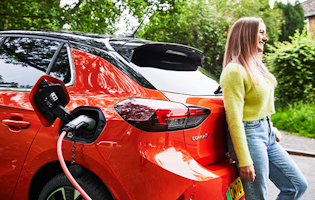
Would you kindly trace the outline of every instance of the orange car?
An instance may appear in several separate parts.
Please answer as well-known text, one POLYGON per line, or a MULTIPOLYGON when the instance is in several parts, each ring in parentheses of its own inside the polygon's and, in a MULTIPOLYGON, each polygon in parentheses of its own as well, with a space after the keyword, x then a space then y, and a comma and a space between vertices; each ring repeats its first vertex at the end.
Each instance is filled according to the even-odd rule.
POLYGON ((218 83, 205 75, 199 69, 204 56, 198 49, 178 44, 153 42, 139 39, 73 32, 9 31, 0 31, 0 38, 0 180, 0 198, 4 200, 10 199, 14 200, 37 199, 43 200, 82 199, 81 195, 72 185, 63 172, 57 157, 56 144, 64 122, 58 118, 49 126, 43 124, 37 116, 29 100, 31 89, 42 75, 49 75, 63 82, 70 98, 66 108, 73 117, 82 114, 92 117, 97 123, 94 129, 77 134, 75 143, 68 138, 63 141, 63 154, 68 166, 75 163, 83 168, 83 174, 77 181, 93 200, 116 199, 152 200, 157 199, 173 200, 236 199, 244 198, 242 187, 239 181, 237 169, 227 153, 226 138, 226 126, 222 95, 218 91, 218 83))

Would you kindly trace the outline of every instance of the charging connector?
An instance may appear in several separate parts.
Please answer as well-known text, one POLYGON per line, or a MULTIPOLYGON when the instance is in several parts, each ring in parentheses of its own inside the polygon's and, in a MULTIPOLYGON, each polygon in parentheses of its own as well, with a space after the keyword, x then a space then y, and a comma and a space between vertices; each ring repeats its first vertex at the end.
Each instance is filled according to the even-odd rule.
POLYGON ((61 134, 58 140, 57 147, 57 152, 59 160, 63 170, 70 181, 74 186, 81 194, 84 198, 85 199, 91 199, 88 195, 80 186, 76 181, 73 176, 77 177, 82 173, 82 169, 80 166, 76 166, 76 165, 70 167, 71 173, 67 167, 64 161, 64 159, 62 153, 62 141, 66 134, 69 133, 67 134, 74 132, 75 134, 75 131, 82 127, 86 127, 88 130, 92 130, 95 126, 96 125, 96 121, 90 117, 86 115, 80 115, 65 125, 61 134))
POLYGON ((75 131, 81 127, 85 127, 89 130, 91 130, 95 127, 96 123, 97 122, 93 119, 85 115, 81 115, 79 116, 68 123, 64 126, 63 130, 67 131, 67 132, 71 131, 75 131))
POLYGON ((67 167, 63 157, 62 150, 62 142, 64 138, 67 133, 66 131, 63 131, 59 137, 57 144, 57 153, 59 161, 64 172, 67 177, 74 187, 81 193, 82 197, 86 200, 92 200, 89 196, 81 187, 74 178, 71 173, 67 167))

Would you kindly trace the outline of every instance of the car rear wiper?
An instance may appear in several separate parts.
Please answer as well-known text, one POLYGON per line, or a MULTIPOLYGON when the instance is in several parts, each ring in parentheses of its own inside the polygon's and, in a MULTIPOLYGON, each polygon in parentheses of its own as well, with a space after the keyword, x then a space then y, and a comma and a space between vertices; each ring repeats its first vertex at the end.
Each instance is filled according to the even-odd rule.
POLYGON ((220 84, 215 92, 214 90, 214 94, 222 94, 222 90, 220 86, 220 84))

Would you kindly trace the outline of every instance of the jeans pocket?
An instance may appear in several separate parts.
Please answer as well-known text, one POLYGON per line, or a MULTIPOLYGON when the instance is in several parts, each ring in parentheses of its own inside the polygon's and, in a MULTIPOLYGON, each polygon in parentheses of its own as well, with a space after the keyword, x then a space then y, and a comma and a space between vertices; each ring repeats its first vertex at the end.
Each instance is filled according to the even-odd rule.
POLYGON ((260 126, 261 125, 261 121, 263 120, 257 120, 253 121, 245 121, 243 122, 244 124, 245 129, 254 129, 260 126))

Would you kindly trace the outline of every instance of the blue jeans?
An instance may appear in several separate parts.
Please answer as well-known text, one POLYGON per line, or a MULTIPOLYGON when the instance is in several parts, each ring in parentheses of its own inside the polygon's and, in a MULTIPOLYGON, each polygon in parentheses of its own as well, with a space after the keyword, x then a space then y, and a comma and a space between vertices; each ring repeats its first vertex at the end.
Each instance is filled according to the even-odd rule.
MULTIPOLYGON (((277 200, 296 200, 300 199, 307 189, 307 181, 291 157, 275 139, 275 133, 271 130, 269 117, 266 117, 260 120, 244 122, 244 126, 249 150, 253 161, 256 175, 256 178, 254 182, 249 182, 243 179, 242 180, 244 188, 246 200, 266 200, 267 198, 268 178, 275 184, 280 191, 277 200)), ((230 156, 235 161, 238 168, 239 169, 238 163, 234 149, 230 137, 228 137, 228 144, 230 156)))

